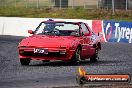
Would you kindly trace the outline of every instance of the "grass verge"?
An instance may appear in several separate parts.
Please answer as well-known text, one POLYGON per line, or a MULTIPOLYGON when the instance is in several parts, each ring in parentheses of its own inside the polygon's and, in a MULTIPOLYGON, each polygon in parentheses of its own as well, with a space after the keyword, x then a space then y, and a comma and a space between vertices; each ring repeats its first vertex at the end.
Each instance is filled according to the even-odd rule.
POLYGON ((113 20, 128 21, 132 21, 132 10, 127 11, 123 10, 116 10, 114 15, 113 15, 111 10, 94 9, 87 9, 79 8, 69 9, 65 9, 49 8, 24 8, 20 7, 20 8, 7 7, 5 8, 0 8, 0 16, 13 17, 26 17, 41 18, 61 18, 76 19, 87 19, 100 20, 98 19, 103 20, 101 19, 108 20, 113 20))

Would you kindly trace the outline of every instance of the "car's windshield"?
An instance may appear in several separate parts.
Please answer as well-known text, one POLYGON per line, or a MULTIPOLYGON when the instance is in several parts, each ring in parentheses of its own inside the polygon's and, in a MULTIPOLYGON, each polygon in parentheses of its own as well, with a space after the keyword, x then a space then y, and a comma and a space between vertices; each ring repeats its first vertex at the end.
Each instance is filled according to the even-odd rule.
POLYGON ((79 25, 75 23, 69 22, 44 22, 40 23, 40 24, 36 29, 34 33, 34 34, 39 35, 50 35, 65 36, 71 36, 78 35, 79 37, 79 25))

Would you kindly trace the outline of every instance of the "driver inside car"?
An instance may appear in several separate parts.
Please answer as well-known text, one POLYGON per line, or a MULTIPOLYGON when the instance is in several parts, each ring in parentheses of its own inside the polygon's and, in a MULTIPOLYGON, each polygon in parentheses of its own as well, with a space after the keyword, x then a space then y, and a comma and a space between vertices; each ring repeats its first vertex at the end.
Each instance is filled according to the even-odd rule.
POLYGON ((44 32, 49 32, 49 33, 53 31, 55 28, 55 24, 51 23, 53 24, 47 24, 44 28, 44 32))
POLYGON ((44 28, 43 33, 48 33, 58 35, 59 33, 59 31, 56 27, 55 29, 56 25, 57 24, 52 24, 54 23, 50 24, 47 24, 44 28))

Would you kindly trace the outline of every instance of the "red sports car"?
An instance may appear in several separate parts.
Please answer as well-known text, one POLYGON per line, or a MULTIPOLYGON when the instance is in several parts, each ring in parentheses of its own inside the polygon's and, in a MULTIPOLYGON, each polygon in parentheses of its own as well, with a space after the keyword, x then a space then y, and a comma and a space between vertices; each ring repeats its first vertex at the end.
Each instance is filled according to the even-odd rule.
POLYGON ((44 62, 48 62, 52 60, 73 61, 72 62, 76 64, 83 60, 90 58, 91 63, 92 62, 96 62, 98 58, 98 51, 102 49, 101 48, 100 37, 96 35, 92 32, 87 24, 82 22, 74 22, 56 21, 55 21, 51 19, 50 20, 44 21, 39 24, 35 31, 29 30, 28 29, 28 33, 32 34, 32 36, 30 36, 24 39, 19 43, 18 48, 19 56, 21 64, 22 65, 29 65, 30 61, 33 60, 41 60, 44 62))

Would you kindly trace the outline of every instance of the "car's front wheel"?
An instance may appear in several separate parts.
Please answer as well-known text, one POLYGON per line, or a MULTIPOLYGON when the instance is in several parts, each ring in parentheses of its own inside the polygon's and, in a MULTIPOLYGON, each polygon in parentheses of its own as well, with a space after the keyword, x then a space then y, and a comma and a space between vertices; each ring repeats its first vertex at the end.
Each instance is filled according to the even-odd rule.
POLYGON ((29 65, 30 61, 30 59, 26 58, 21 58, 20 61, 21 65, 29 65))
POLYGON ((74 60, 72 60, 74 64, 79 64, 81 60, 81 52, 80 48, 77 48, 74 54, 73 59, 74 60))
POLYGON ((98 56, 98 50, 96 48, 95 53, 90 59, 90 62, 97 62, 99 57, 98 56))

